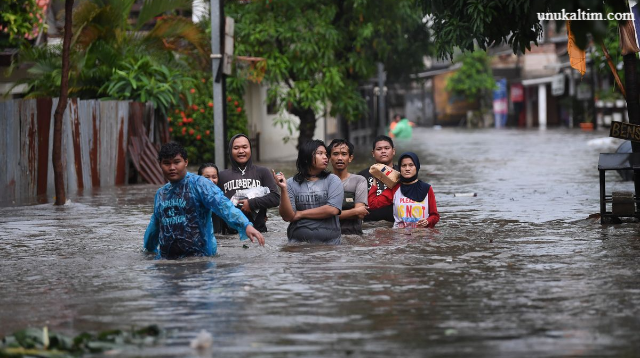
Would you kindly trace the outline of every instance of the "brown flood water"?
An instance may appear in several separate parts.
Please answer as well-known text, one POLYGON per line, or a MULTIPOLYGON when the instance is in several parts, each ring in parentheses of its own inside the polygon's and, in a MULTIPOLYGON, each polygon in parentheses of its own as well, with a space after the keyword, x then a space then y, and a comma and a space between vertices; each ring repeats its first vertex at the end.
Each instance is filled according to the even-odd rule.
MULTIPOLYGON (((522 131, 512 130, 439 130, 416 128, 412 142, 399 144, 398 154, 407 147, 418 153, 422 163, 421 178, 433 185, 442 219, 436 229, 411 233, 368 224, 363 237, 346 237, 342 246, 287 245, 285 223, 271 210, 266 246, 243 248, 237 237, 218 237, 219 254, 212 258, 194 258, 177 261, 152 260, 140 251, 156 188, 149 185, 102 189, 74 197, 68 206, 35 205, 0 208, 0 337, 29 326, 43 327, 69 334, 157 324, 169 333, 161 345, 120 353, 132 356, 299 357, 423 357, 428 356, 469 357, 639 356, 640 320, 640 227, 637 223, 603 226, 587 216, 599 212, 597 159, 600 150, 587 145, 587 140, 608 136, 605 132, 585 133, 575 130, 522 131), (213 334, 213 352, 197 353, 188 344, 202 328, 213 334), (454 193, 476 192, 478 197, 454 197, 454 193)), ((630 190, 633 186, 610 173, 608 190, 630 190)), ((353 171, 368 166, 369 148, 364 148, 353 171)), ((292 173, 294 163, 278 163, 274 169, 292 173)))

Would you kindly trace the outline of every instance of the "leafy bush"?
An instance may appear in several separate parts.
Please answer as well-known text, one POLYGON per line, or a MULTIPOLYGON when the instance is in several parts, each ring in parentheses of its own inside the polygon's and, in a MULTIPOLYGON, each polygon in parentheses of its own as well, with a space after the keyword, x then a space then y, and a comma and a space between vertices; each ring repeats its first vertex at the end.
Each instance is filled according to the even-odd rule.
POLYGON ((451 92, 455 95, 463 96, 470 101, 481 101, 481 105, 484 98, 492 90, 496 89, 496 84, 489 63, 489 58, 486 52, 482 50, 477 51, 464 54, 462 58, 462 67, 449 78, 445 86, 446 90, 451 92))
POLYGON ((111 98, 144 102, 151 102, 157 110, 166 115, 169 108, 179 103, 182 94, 188 103, 192 103, 192 94, 188 89, 196 83, 194 79, 184 75, 179 71, 171 69, 164 65, 154 64, 150 57, 144 56, 138 59, 129 59, 120 65, 120 69, 114 67, 112 78, 100 89, 111 98))
POLYGON ((41 8, 37 4, 37 0, 2 0, 0 3, 0 49, 10 47, 21 47, 27 44, 27 39, 35 36, 43 25, 40 22, 43 17, 41 8))
MULTIPOLYGON (((200 73, 200 79, 189 91, 193 98, 192 104, 185 102, 179 107, 172 107, 167 118, 172 137, 186 148, 190 161, 194 164, 214 161, 214 152, 215 148, 213 126, 213 80, 208 74, 200 73)), ((240 133, 247 133, 247 118, 242 97, 243 93, 242 87, 233 85, 233 77, 227 80, 227 97, 225 101, 227 108, 227 125, 228 139, 222 144, 224 150, 228 140, 234 135, 240 133)))

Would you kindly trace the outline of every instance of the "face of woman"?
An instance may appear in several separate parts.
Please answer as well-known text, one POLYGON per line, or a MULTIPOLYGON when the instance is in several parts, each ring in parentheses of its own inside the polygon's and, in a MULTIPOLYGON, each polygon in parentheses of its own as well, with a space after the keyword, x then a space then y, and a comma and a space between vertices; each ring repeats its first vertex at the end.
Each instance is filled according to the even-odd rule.
POLYGON ((400 172, 402 177, 407 179, 412 177, 416 175, 417 171, 417 169, 413 162, 411 158, 407 157, 406 157, 404 158, 403 158, 400 164, 400 172))
POLYGON ((315 171, 322 171, 326 169, 328 165, 328 156, 325 147, 321 146, 319 146, 316 150, 314 156, 312 168, 315 171))
POLYGON ((202 176, 206 178, 211 180, 213 183, 217 185, 218 181, 218 174, 215 168, 213 167, 207 167, 202 170, 202 176))

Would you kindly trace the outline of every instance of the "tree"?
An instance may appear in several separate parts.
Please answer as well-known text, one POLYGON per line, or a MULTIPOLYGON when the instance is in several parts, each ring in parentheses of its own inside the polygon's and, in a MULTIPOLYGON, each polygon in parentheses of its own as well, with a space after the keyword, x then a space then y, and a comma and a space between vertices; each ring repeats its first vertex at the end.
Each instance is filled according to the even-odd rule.
POLYGON ((414 0, 257 0, 248 2, 227 2, 225 14, 235 19, 235 55, 266 57, 266 70, 265 79, 271 86, 268 92, 269 99, 300 119, 298 145, 312 138, 315 130, 317 117, 330 102, 330 114, 339 116, 348 121, 357 120, 366 113, 365 103, 357 87, 375 74, 377 61, 383 62, 391 76, 401 73, 409 73, 422 65, 422 58, 427 52, 428 34, 420 8, 420 3, 414 0))
MULTIPOLYGON (((493 0, 489 1, 475 0, 422 0, 423 10, 432 16, 432 31, 438 58, 451 58, 456 47, 463 51, 474 51, 474 44, 485 50, 493 45, 506 44, 512 47, 515 53, 523 53, 531 48, 532 43, 537 45, 544 29, 537 14, 554 13, 575 13, 579 10, 591 13, 601 12, 606 19, 605 4, 609 12, 623 12, 628 11, 624 2, 613 0, 543 0, 538 1, 518 0, 493 0)), ((598 44, 607 34, 607 20, 580 20, 572 22, 572 30, 576 37, 576 45, 583 49, 587 47, 591 36, 598 44)), ((564 25, 564 21, 559 21, 555 24, 559 27, 564 25)))
POLYGON ((462 67, 448 78, 445 88, 453 94, 462 96, 472 101, 478 101, 480 104, 480 114, 483 115, 487 106, 486 99, 488 91, 495 89, 496 85, 489 63, 489 59, 485 51, 476 51, 467 53, 462 56, 462 67))
POLYGON ((55 205, 64 205, 66 202, 66 195, 64 185, 64 179, 61 150, 62 144, 62 118, 67 106, 69 73, 69 58, 72 30, 72 12, 74 0, 65 0, 65 19, 63 43, 61 81, 59 101, 54 114, 54 125, 53 140, 52 161, 54 173, 54 184, 56 196, 55 205))

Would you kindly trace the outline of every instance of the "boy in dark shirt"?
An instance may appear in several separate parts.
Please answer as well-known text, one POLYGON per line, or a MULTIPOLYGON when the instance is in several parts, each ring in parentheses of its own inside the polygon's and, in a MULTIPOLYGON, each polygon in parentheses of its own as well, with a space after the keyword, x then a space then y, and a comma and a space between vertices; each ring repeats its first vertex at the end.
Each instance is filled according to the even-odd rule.
MULTIPOLYGON (((393 141, 390 137, 383 135, 375 137, 374 141, 372 153, 375 163, 380 163, 398 170, 398 166, 394 164, 395 149, 394 146, 393 141)), ((393 205, 388 205, 377 209, 369 209, 369 215, 364 217, 364 221, 374 221, 385 220, 390 222, 394 222, 393 209, 393 205)), ((369 192, 374 182, 375 178, 369 173, 369 169, 367 168, 358 173, 367 180, 367 191, 369 192)), ((387 190, 392 191, 383 183, 378 181, 377 185, 378 189, 375 194, 375 196, 381 195, 383 191, 387 190)), ((370 198, 368 202, 372 202, 370 198)))

